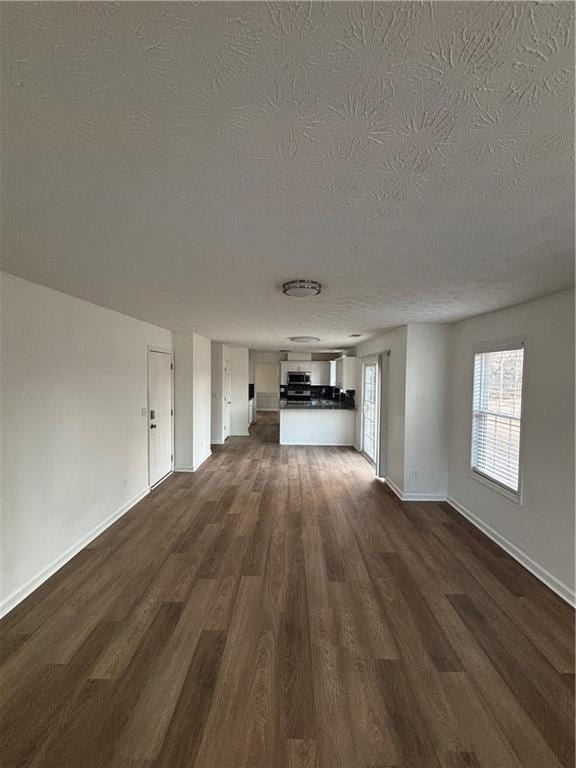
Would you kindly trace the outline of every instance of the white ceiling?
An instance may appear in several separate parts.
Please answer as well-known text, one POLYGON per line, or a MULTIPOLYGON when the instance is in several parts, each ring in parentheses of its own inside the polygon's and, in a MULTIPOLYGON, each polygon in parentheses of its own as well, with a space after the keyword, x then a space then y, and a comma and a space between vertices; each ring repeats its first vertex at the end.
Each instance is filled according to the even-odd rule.
POLYGON ((573 4, 458 2, 434 3, 119 3, 3 3, 3 252, 6 271, 175 330, 194 330, 213 338, 263 348, 289 348, 288 335, 319 335, 323 348, 351 345, 350 335, 414 321, 451 321, 563 289, 573 283, 573 4), (317 299, 297 300, 280 295, 282 281, 300 277, 321 280, 325 289, 317 299))

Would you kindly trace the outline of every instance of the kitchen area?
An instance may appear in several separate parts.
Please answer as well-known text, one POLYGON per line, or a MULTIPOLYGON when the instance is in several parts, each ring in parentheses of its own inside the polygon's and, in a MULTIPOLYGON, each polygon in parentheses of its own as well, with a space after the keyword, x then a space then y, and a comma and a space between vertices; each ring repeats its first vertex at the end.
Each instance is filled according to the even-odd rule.
POLYGON ((280 431, 280 445, 300 445, 349 446, 355 443, 357 358, 343 355, 331 360, 312 360, 311 353, 287 353, 287 360, 279 362, 279 393, 278 404, 280 431))

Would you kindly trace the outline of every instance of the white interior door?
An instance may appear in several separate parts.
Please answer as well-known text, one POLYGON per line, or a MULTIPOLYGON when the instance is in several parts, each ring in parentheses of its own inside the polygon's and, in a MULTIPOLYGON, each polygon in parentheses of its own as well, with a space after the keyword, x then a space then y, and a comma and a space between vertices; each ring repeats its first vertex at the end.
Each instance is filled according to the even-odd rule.
POLYGON ((363 392, 362 415, 362 451, 371 462, 375 464, 377 455, 378 421, 378 366, 376 362, 367 362, 363 364, 363 392))
POLYGON ((148 365, 148 400, 149 430, 149 479, 151 487, 172 471, 172 355, 167 352, 149 350, 148 365))
POLYGON ((230 434, 231 414, 231 364, 230 360, 224 360, 223 392, 222 418, 223 426, 223 438, 225 441, 230 434))

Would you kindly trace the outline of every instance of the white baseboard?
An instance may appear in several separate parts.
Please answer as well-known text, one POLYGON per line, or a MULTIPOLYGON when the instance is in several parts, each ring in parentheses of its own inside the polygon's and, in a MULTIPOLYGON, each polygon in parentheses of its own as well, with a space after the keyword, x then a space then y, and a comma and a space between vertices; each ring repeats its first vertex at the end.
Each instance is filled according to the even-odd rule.
POLYGON ((573 606, 576 604, 576 596, 574 590, 569 586, 565 584, 535 561, 522 550, 465 507, 454 497, 448 496, 446 500, 455 510, 467 519, 548 587, 564 600, 573 606))
POLYGON ((403 493, 402 498, 403 501, 427 501, 431 502, 444 501, 446 500, 446 493, 436 493, 424 492, 422 493, 403 493))
POLYGON ((250 433, 247 431, 245 432, 231 433, 230 437, 242 436, 246 436, 246 437, 250 436, 250 433))
POLYGON ((324 447, 354 447, 353 443, 334 443, 326 442, 322 443, 316 442, 281 442, 280 445, 290 446, 315 447, 313 446, 324 447))
POLYGON ((208 451, 208 452, 202 459, 197 462, 192 466, 183 465, 175 467, 175 472, 193 472, 197 471, 204 462, 212 455, 212 451, 208 451))
POLYGON ((404 496, 403 492, 393 481, 388 478, 382 478, 384 481, 390 488, 400 500, 404 500, 403 496, 404 496))
POLYGON ((398 498, 402 501, 412 501, 431 502, 446 501, 446 494, 444 493, 425 492, 419 493, 407 493, 401 490, 394 482, 389 479, 379 478, 388 485, 398 498))
POLYGON ((194 471, 198 470, 201 465, 208 459, 209 459, 212 454, 211 450, 209 450, 199 461, 195 462, 194 467, 194 471))
POLYGON ((459 501, 453 497, 440 494, 416 494, 404 493, 392 480, 383 480, 397 496, 401 501, 445 501, 486 535, 512 557, 529 571, 544 584, 572 606, 576 606, 576 596, 574 590, 564 583, 535 561, 521 549, 506 538, 488 524, 465 507, 459 501))
POLYGON ((130 500, 111 515, 92 529, 25 584, 6 598, 0 602, 0 618, 8 613, 84 548, 100 534, 109 527, 146 496, 150 493, 150 489, 146 488, 130 500))

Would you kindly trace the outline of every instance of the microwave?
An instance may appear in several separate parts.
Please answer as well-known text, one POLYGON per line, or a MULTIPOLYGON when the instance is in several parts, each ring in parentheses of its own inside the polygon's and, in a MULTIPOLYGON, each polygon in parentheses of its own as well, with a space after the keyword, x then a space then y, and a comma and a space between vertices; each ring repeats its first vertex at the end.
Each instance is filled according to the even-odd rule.
POLYGON ((297 384, 310 384, 310 372, 288 372, 288 385, 297 384))

